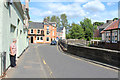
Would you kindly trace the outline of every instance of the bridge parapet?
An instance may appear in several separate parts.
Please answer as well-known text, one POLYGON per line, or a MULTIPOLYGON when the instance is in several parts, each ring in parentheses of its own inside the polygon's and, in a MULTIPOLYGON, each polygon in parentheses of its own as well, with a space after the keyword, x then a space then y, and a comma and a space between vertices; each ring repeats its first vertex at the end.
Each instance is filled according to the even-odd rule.
POLYGON ((120 68, 120 62, 119 64, 120 60, 120 51, 106 49, 100 48, 90 47, 78 45, 70 44, 68 44, 62 41, 60 41, 59 44, 62 49, 69 54, 77 55, 77 56, 85 58, 96 61, 111 65, 116 67, 120 68))

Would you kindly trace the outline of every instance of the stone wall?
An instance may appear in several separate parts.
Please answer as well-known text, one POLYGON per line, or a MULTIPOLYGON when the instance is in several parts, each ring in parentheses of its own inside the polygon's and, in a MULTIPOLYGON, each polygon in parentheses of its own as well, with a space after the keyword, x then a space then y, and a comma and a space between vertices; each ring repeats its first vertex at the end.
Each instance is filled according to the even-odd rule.
POLYGON ((119 60, 120 62, 120 51, 111 50, 107 49, 99 48, 91 47, 83 46, 73 45, 67 44, 64 42, 60 41, 59 44, 60 46, 63 50, 64 51, 68 53, 69 54, 77 55, 78 56, 92 60, 93 60, 104 63, 114 66, 119 67, 120 68, 119 64, 120 66, 119 60), (63 47, 66 46, 68 47, 63 47))

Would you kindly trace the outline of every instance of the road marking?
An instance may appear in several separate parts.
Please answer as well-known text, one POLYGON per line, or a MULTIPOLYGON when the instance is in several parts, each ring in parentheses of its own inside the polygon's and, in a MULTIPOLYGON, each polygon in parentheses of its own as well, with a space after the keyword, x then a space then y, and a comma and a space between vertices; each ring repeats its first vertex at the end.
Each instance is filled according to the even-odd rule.
MULTIPOLYGON (((55 78, 55 77, 52 72, 52 71, 49 66, 46 62, 42 56, 41 57, 41 58, 43 62, 44 66, 45 64, 47 68, 50 76, 52 77, 50 78, 55 78)), ((37 49, 39 46, 38 44, 37 49)), ((37 50, 37 52, 38 52, 38 51, 37 50)))
POLYGON ((117 72, 118 72, 118 70, 112 69, 108 67, 103 66, 98 64, 96 64, 92 62, 90 62, 86 60, 78 58, 74 56, 68 54, 64 54, 64 53, 61 49, 62 48, 58 49, 58 46, 57 48, 58 52, 60 49, 61 51, 62 54, 72 58, 78 60, 86 62, 90 64, 104 68, 110 70, 117 72))
POLYGON ((43 63, 46 64, 45 60, 43 60, 43 63))

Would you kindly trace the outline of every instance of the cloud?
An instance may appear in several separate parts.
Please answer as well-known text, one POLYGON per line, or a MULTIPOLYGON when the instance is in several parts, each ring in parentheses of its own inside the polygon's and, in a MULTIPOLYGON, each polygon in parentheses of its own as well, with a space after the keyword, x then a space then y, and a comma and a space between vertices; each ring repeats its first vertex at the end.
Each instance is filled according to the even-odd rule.
MULTIPOLYGON (((97 21, 106 21, 108 19, 113 19, 113 18, 118 16, 118 11, 116 10, 112 10, 111 12, 110 8, 108 11, 106 7, 106 11, 105 9, 105 5, 98 0, 93 0, 95 1, 91 1, 83 4, 84 3, 76 3, 78 2, 70 3, 40 3, 39 6, 35 7, 37 6, 32 6, 30 8, 30 12, 31 18, 33 21, 40 21, 38 20, 43 21, 41 20, 45 17, 54 15, 59 16, 63 13, 65 13, 68 17, 68 19, 70 23, 72 22, 76 22, 81 21, 84 17, 88 17, 88 18, 92 19, 92 22, 97 21)), ((33 4, 36 5, 36 4, 33 3, 33 4)))
MULTIPOLYGON (((92 1, 94 0, 30 0, 30 2, 87 2, 92 1)), ((102 2, 119 2, 119 0, 99 0, 102 2)), ((22 2, 24 2, 24 0, 19 0, 22 2)))
POLYGON ((89 11, 93 12, 104 11, 105 9, 105 5, 98 0, 93 0, 95 1, 91 1, 87 3, 84 5, 83 4, 83 8, 89 11))
POLYGON ((113 2, 108 2, 107 4, 108 6, 112 6, 116 4, 113 2))
POLYGON ((44 5, 44 8, 42 8, 30 7, 30 14, 32 15, 44 17, 46 16, 50 16, 54 15, 59 16, 64 13, 70 18, 77 17, 85 16, 87 14, 83 9, 81 6, 81 3, 75 3, 69 4, 55 3, 44 3, 45 7, 44 5))

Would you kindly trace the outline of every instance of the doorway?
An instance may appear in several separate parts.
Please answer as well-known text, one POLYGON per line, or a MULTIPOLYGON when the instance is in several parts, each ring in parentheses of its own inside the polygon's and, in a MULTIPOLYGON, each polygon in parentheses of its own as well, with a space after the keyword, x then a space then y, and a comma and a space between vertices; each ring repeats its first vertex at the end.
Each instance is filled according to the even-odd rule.
POLYGON ((33 37, 31 37, 31 43, 33 43, 33 37))

